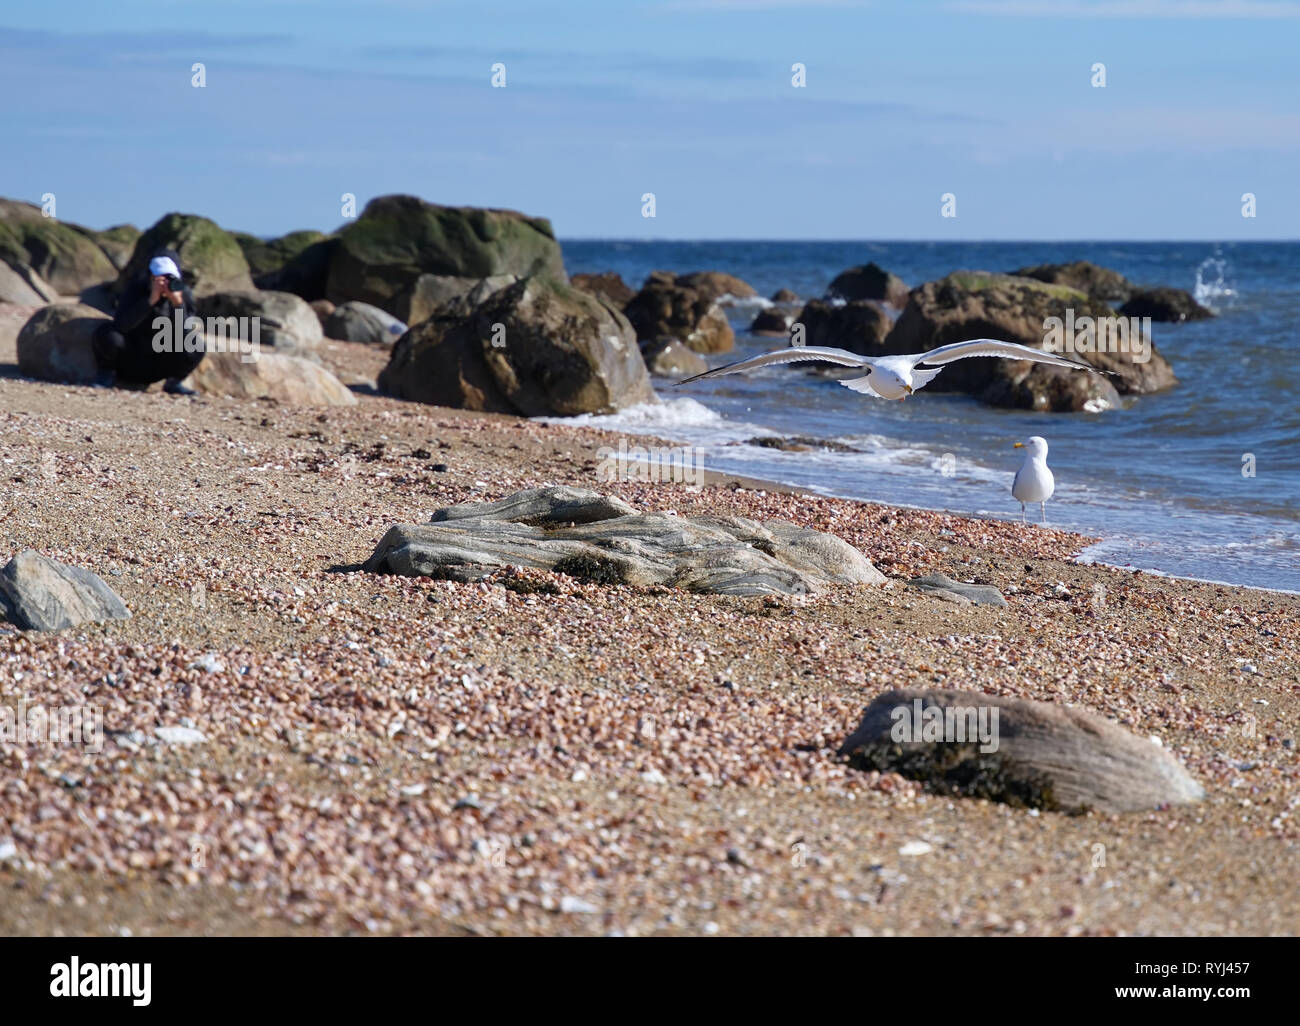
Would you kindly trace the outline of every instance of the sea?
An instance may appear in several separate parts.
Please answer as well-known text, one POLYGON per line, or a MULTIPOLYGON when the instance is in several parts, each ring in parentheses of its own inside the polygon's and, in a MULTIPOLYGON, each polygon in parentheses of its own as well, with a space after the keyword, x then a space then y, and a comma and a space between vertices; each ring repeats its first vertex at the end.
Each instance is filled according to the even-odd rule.
MULTIPOLYGON (((569 273, 615 271, 636 289, 652 270, 730 272, 751 284, 763 298, 785 287, 806 298, 821 296, 840 270, 873 261, 913 286, 960 269, 1004 271, 1035 264, 1087 260, 1116 270, 1138 285, 1170 285, 1188 290, 1219 316, 1200 322, 1153 325, 1154 344, 1172 365, 1180 384, 1161 394, 1125 398, 1122 408, 1095 413, 1049 413, 989 407, 968 396, 924 390, 905 402, 890 402, 852 392, 826 377, 789 364, 679 387, 654 378, 661 403, 578 420, 629 433, 652 434, 691 446, 705 468, 800 486, 819 493, 975 517, 1020 520, 1021 509, 1009 490, 1023 453, 1012 445, 1036 434, 1048 440, 1057 493, 1047 504, 1048 524, 1101 538, 1081 553, 1082 560, 1231 585, 1300 592, 1300 343, 1295 319, 1300 303, 1300 243, 1128 242, 815 242, 570 240, 562 244, 569 273), (840 446, 794 453, 751 443, 772 436, 813 438, 840 446)), ((766 298, 726 308, 737 337, 736 351, 707 357, 713 367, 781 346, 783 340, 751 336, 746 329, 766 298)))

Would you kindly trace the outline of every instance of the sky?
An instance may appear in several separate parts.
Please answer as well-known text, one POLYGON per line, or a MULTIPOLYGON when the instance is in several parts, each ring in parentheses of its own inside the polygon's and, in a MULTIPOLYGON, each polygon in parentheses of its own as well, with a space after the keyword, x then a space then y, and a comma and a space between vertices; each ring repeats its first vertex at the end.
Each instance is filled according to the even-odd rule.
POLYGON ((512 208, 551 219, 560 238, 973 240, 1188 239, 1207 240, 1300 239, 1300 0, 874 0, 573 0, 569 3, 438 0, 49 0, 37 5, 1 0, 0 28, 0 195, 37 202, 52 193, 58 218, 100 228, 125 221, 145 226, 172 210, 204 214, 226 227, 268 236, 302 228, 334 229, 344 221, 343 198, 406 192, 438 203, 512 208), (1245 193, 1255 196, 1255 218, 1241 216, 1245 193), (505 87, 493 87, 494 65, 504 65, 505 87), (193 85, 195 62, 204 67, 204 87, 193 85), (654 218, 644 217, 646 193, 654 195, 654 218))

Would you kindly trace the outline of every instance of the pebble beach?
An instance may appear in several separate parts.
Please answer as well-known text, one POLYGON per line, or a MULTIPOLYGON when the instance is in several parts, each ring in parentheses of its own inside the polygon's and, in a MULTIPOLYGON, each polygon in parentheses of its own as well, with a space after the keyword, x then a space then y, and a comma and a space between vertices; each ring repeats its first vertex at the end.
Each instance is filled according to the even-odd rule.
MULTIPOLYGON (((362 393, 358 406, 318 409, 37 383, 14 374, 13 335, 31 310, 0 306, 0 563, 26 548, 100 574, 130 606, 132 619, 37 635, 0 628, 0 703, 102 709, 103 749, 30 743, 0 746, 0 931, 11 934, 868 935, 1221 935, 1293 933, 1300 914, 1300 762, 1300 596, 1166 578, 1071 560, 1094 539, 1060 530, 822 497, 715 473, 701 487, 596 481, 597 450, 620 441, 612 432, 433 407, 362 393), (551 484, 601 489, 644 511, 778 518, 834 534, 861 550, 889 581, 806 596, 741 598, 582 582, 558 573, 509 569, 477 583, 377 575, 359 569, 390 525, 427 521, 435 509, 551 484), (902 686, 952 688, 1082 706, 1164 746, 1207 790, 1203 803, 1142 813, 1068 816, 936 795, 894 773, 858 772, 835 754, 875 695, 902 686), (905 587, 908 578, 933 572, 1000 589, 1007 608, 956 605, 905 587)), ((328 341, 320 356, 346 384, 371 381, 387 359, 383 347, 328 341)))

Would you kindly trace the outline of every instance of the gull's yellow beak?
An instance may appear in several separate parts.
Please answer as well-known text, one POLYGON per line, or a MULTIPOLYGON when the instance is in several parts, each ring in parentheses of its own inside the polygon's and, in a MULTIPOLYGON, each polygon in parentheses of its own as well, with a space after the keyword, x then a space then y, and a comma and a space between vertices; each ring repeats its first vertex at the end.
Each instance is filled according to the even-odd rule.
POLYGON ((1015 448, 1022 448, 1024 447, 1024 443, 1020 442, 1016 442, 1013 446, 1015 448))
POLYGON ((913 394, 914 390, 913 387, 909 385, 905 385, 906 392, 909 395, 913 394))

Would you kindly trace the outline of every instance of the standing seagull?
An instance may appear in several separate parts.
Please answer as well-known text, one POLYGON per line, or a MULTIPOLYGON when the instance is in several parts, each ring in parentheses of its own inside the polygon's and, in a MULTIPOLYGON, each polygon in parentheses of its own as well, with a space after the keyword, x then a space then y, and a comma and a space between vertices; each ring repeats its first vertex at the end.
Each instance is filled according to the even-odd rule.
POLYGON ((841 379, 839 383, 854 391, 891 400, 902 400, 934 379, 947 363, 970 357, 994 357, 1030 361, 1095 372, 1099 368, 1055 354, 1015 343, 991 339, 976 339, 942 346, 921 354, 893 355, 870 358, 843 349, 827 347, 788 347, 708 371, 676 382, 678 386, 701 379, 741 372, 772 364, 817 360, 869 371, 865 376, 841 379), (920 367, 922 363, 937 365, 932 367, 920 367))
POLYGON ((1011 490, 1014 498, 1020 501, 1022 508, 1022 523, 1025 519, 1025 503, 1039 502, 1042 513, 1042 523, 1046 523, 1045 512, 1045 502, 1054 494, 1054 477, 1046 461, 1049 444, 1040 436, 1032 436, 1025 442, 1016 442, 1013 447, 1026 449, 1025 459, 1014 477, 1011 490))

